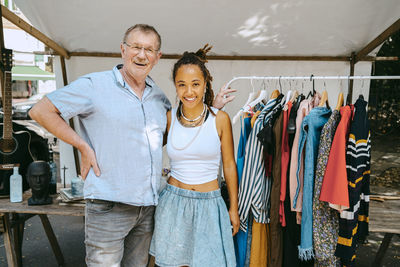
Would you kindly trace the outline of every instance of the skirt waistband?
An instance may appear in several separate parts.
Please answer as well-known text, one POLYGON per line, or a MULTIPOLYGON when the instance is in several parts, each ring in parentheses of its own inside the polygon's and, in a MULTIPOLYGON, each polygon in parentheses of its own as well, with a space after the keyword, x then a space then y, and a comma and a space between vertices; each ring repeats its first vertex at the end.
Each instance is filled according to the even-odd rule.
POLYGON ((201 192, 183 189, 178 187, 172 186, 174 185, 167 184, 166 188, 164 189, 174 194, 184 197, 202 199, 209 199, 221 197, 221 193, 220 189, 215 190, 213 191, 205 192, 201 192))

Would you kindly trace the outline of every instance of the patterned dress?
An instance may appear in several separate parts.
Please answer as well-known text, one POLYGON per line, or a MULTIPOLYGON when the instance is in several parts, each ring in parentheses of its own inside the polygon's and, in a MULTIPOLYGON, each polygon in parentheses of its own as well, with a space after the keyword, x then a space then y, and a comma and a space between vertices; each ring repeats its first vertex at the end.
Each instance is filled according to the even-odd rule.
POLYGON ((319 149, 316 168, 313 201, 313 233, 315 256, 315 266, 321 266, 325 267, 334 266, 340 266, 339 258, 334 256, 338 235, 339 223, 338 212, 335 210, 330 208, 327 202, 320 201, 319 198, 323 179, 332 143, 336 129, 340 120, 340 116, 339 111, 334 110, 328 121, 324 126, 321 133, 319 149))

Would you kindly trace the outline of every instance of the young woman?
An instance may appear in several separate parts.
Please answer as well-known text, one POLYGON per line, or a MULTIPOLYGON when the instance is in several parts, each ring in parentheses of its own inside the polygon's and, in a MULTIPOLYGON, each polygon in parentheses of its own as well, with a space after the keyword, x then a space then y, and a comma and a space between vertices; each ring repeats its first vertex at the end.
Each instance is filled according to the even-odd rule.
POLYGON ((239 228, 237 172, 234 157, 234 152, 231 123, 228 114, 211 107, 214 96, 211 86, 212 78, 206 66, 206 54, 212 48, 207 45, 195 53, 187 52, 175 63, 173 70, 173 77, 179 102, 178 107, 167 112, 167 152, 170 159, 171 173, 167 186, 161 193, 155 215, 155 227, 151 244, 150 254, 155 256, 156 264, 160 266, 189 266, 194 267, 217 266, 236 266, 235 254, 232 236, 236 234, 239 228), (223 164, 224 175, 228 189, 230 201, 229 214, 222 198, 217 178, 221 155, 223 164))

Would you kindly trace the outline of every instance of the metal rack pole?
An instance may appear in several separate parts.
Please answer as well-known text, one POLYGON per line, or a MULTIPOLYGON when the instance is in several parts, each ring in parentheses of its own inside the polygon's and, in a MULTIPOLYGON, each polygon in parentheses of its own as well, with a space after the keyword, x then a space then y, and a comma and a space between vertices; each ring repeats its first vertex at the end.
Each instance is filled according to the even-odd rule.
POLYGON ((229 87, 234 81, 241 80, 305 80, 309 81, 316 80, 365 80, 365 79, 369 80, 373 80, 377 79, 382 80, 386 79, 387 80, 400 79, 400 76, 242 76, 240 77, 235 77, 228 82, 225 87, 225 89, 229 87))

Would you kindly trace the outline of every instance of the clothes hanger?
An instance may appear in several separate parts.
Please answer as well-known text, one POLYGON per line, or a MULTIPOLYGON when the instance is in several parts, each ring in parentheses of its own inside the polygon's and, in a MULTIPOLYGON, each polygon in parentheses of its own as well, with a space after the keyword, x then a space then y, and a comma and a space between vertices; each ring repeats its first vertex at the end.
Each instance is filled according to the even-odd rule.
POLYGON ((244 105, 244 106, 248 105, 251 101, 255 99, 259 93, 259 91, 256 92, 254 88, 253 81, 251 78, 250 83, 251 81, 252 93, 251 91, 246 102, 244 105))
POLYGON ((290 101, 292 93, 291 86, 291 81, 289 81, 289 91, 287 92, 286 99, 284 104, 287 105, 288 102, 290 101))
POLYGON ((249 103, 246 104, 248 105, 245 105, 245 109, 246 107, 248 108, 252 108, 263 100, 267 95, 267 91, 263 88, 263 89, 259 91, 259 93, 256 98, 249 103))
POLYGON ((341 91, 338 96, 338 99, 337 104, 335 110, 338 110, 338 112, 343 105, 344 99, 343 94, 341 91))
MULTIPOLYGON (((280 94, 280 89, 278 92, 278 90, 274 90, 274 92, 273 90, 270 97, 271 101, 272 99, 276 99, 280 94)), ((280 88, 281 90, 281 84, 280 82, 281 76, 279 78, 279 82, 280 88)))
MULTIPOLYGON (((294 103, 295 99, 297 98, 299 94, 297 90, 295 89, 292 91, 292 92, 291 96, 289 100, 290 102, 294 103)), ((296 81, 295 87, 296 89, 297 87, 297 83, 296 81)))
POLYGON ((327 106, 325 107, 329 108, 328 95, 326 88, 326 85, 324 80, 324 91, 323 91, 319 106, 320 107, 327 106))
POLYGON ((310 97, 314 97, 315 93, 316 93, 315 88, 315 80, 313 79, 314 75, 312 74, 311 73, 310 80, 311 82, 312 80, 312 90, 310 90, 306 98, 308 99, 310 97))
POLYGON ((346 105, 350 105, 351 104, 350 93, 349 95, 350 83, 350 76, 348 76, 347 82, 348 80, 348 84, 347 93, 348 91, 347 95, 346 100, 346 105))
POLYGON ((251 107, 251 108, 255 106, 255 105, 259 103, 267 96, 268 92, 265 90, 261 90, 259 96, 254 100, 248 104, 247 105, 246 107, 251 107))
POLYGON ((271 94, 270 99, 276 99, 280 94, 281 93, 277 90, 274 90, 271 94))
POLYGON ((298 94, 294 100, 291 102, 294 104, 290 113, 288 123, 287 130, 289 134, 294 134, 296 130, 296 122, 297 112, 299 108, 300 104, 305 98, 304 93, 303 95, 304 89, 304 85, 305 79, 303 82, 302 80, 302 85, 301 94, 298 94))
POLYGON ((299 95, 299 92, 296 90, 295 89, 293 93, 292 91, 292 96, 290 100, 289 101, 293 103, 294 103, 296 99, 299 95))
POLYGON ((325 105, 328 109, 329 107, 328 98, 328 94, 326 90, 324 90, 322 94, 321 99, 319 105, 319 107, 324 107, 325 105))
MULTIPOLYGON (((364 84, 364 80, 363 78, 361 88, 361 93, 363 90, 364 84)), ((365 100, 364 99, 364 98, 363 94, 361 94, 359 95, 359 99, 365 100)))
POLYGON ((340 90, 338 97, 337 104, 335 108, 335 110, 340 111, 340 109, 343 105, 344 101, 343 89, 342 80, 340 80, 340 86, 339 84, 340 90))
MULTIPOLYGON (((264 79, 262 85, 264 91, 268 92, 268 86, 266 84, 264 79)), ((268 98, 268 93, 267 93, 265 97, 262 101, 265 105, 269 99, 268 98)))
POLYGON ((302 86, 301 93, 299 94, 304 96, 304 86, 305 80, 303 80, 301 84, 302 86))
MULTIPOLYGON (((249 103, 246 103, 233 118, 232 121, 233 124, 235 124, 241 115, 250 111, 256 105, 262 101, 267 95, 268 94, 266 90, 261 90, 256 98, 249 103)), ((254 87, 253 88, 254 90, 254 87)))
POLYGON ((243 106, 232 119, 232 123, 235 124, 240 117, 244 112, 244 108, 256 98, 260 92, 256 92, 253 83, 253 79, 250 80, 250 81, 252 89, 252 93, 251 91, 246 102, 243 106))

